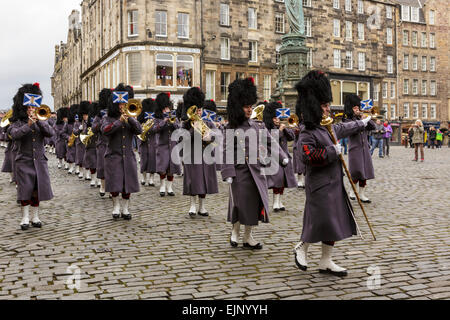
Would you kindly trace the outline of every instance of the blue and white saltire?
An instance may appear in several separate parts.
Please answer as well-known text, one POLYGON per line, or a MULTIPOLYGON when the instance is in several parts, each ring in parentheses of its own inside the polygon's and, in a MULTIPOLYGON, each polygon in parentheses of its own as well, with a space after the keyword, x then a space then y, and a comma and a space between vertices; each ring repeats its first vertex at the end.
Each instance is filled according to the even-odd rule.
POLYGON ((202 120, 205 121, 215 121, 215 119, 217 115, 215 112, 208 110, 204 109, 202 113, 202 120))
POLYGON ((145 112, 144 114, 144 118, 145 120, 154 119, 154 113, 149 112, 145 112))
POLYGON ((373 101, 372 99, 368 99, 368 100, 361 101, 361 110, 366 111, 370 111, 373 107, 373 101))
POLYGON ((41 105, 42 101, 42 96, 40 95, 25 93, 24 96, 23 105, 26 106, 37 107, 38 109, 41 105))
POLYGON ((129 97, 129 96, 128 92, 124 92, 114 91, 113 94, 113 103, 128 103, 129 97))
POLYGON ((276 117, 280 119, 286 119, 290 117, 290 109, 288 108, 280 108, 276 110, 276 117))

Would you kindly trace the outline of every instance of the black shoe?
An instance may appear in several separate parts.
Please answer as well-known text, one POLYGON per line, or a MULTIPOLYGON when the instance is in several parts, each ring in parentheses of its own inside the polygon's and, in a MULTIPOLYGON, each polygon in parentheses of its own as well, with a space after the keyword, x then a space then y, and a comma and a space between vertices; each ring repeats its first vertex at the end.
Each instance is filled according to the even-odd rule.
POLYGON ((42 226, 42 223, 41 222, 37 222, 37 223, 32 222, 32 227, 39 228, 43 227, 42 226))
POLYGON ((209 215, 209 213, 208 212, 204 213, 198 212, 197 214, 204 217, 208 217, 209 215))
POLYGON ((281 210, 278 208, 274 209, 273 208, 274 212, 279 212, 281 210))
POLYGON ((306 271, 307 270, 307 266, 304 266, 300 264, 297 260, 297 254, 298 253, 294 252, 295 258, 294 256, 295 260, 295 263, 297 267, 303 271, 306 271))
POLYGON ((281 211, 285 211, 286 210, 285 207, 281 207, 280 210, 281 211))
POLYGON ((235 248, 236 247, 238 247, 238 243, 233 241, 230 239, 230 245, 235 248))
POLYGON ((329 274, 341 277, 347 276, 348 275, 347 271, 343 271, 339 272, 333 271, 330 269, 325 269, 327 270, 321 269, 319 269, 319 272, 325 274, 329 274))
POLYGON ((120 214, 113 214, 112 216, 115 221, 116 219, 116 221, 120 219, 120 214))
POLYGON ((153 183, 148 185, 151 187, 154 187, 156 185, 153 183))
POLYGON ((169 193, 168 194, 168 195, 173 197, 174 196, 176 195, 172 192, 171 192, 169 193))
POLYGON ((22 231, 25 231, 29 229, 30 225, 29 224, 27 225, 28 224, 24 224, 20 226, 22 231))
POLYGON ((141 180, 141 185, 144 186, 145 186, 146 182, 145 184, 145 181, 142 182, 141 180))
POLYGON ((160 192, 160 195, 161 197, 165 197, 166 193, 164 192, 160 192))
POLYGON ((371 203, 371 200, 361 200, 362 203, 371 203))
POLYGON ((189 216, 192 218, 196 216, 197 213, 195 212, 189 212, 189 216))
POLYGON ((263 247, 264 246, 259 243, 254 246, 249 245, 251 244, 245 243, 243 245, 244 248, 248 248, 254 250, 259 250, 263 248, 263 247))
POLYGON ((86 181, 91 181, 91 178, 85 178, 86 181))
POLYGON ((102 199, 105 195, 105 193, 99 193, 100 197, 102 197, 102 199))
POLYGON ((349 199, 354 200, 356 200, 356 197, 350 197, 349 195, 349 199))
POLYGON ((125 220, 130 221, 128 220, 132 220, 132 215, 131 214, 127 215, 123 215, 122 213, 121 218, 123 218, 125 220))

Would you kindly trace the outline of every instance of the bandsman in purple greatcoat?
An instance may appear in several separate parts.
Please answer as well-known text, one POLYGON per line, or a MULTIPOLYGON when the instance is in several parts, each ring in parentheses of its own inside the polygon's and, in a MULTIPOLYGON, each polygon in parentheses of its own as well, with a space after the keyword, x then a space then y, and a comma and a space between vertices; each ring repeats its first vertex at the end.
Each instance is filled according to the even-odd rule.
POLYGON ((41 228, 42 224, 39 218, 39 205, 40 201, 47 201, 52 199, 53 197, 48 170, 47 159, 45 153, 44 138, 53 136, 55 132, 47 121, 41 121, 37 120, 34 107, 24 105, 24 98, 25 94, 30 94, 43 96, 38 83, 32 84, 26 84, 20 88, 14 98, 13 116, 14 120, 9 130, 9 134, 18 146, 17 155, 15 159, 16 164, 17 200, 21 202, 22 220, 20 225, 22 230, 26 230, 30 227, 29 212, 30 204, 34 209, 32 221, 32 227, 41 228))
MULTIPOLYGON (((260 222, 269 223, 268 187, 266 177, 262 169, 263 165, 267 165, 267 151, 260 138, 270 140, 270 134, 262 123, 257 123, 250 119, 252 112, 252 106, 257 102, 257 91, 253 78, 237 80, 230 84, 227 106, 227 111, 229 123, 224 138, 224 152, 223 156, 224 162, 221 172, 223 181, 227 182, 230 187, 228 217, 227 221, 233 224, 230 242, 231 246, 238 247, 240 225, 245 225, 245 231, 243 239, 244 247, 252 249, 262 249, 262 244, 253 239, 252 232, 253 228, 260 222), (234 130, 233 139, 228 140, 228 130, 234 130), (251 136, 255 137, 258 141, 250 141, 251 136), (260 137, 260 130, 264 134, 260 137)), ((289 161, 288 157, 275 141, 271 141, 272 149, 278 150, 278 159, 275 153, 271 153, 272 162, 276 161, 285 166, 289 161)))
POLYGON ((69 165, 68 174, 73 174, 75 167, 76 153, 76 149, 75 140, 73 140, 74 135, 73 131, 75 123, 75 119, 78 109, 78 105, 71 105, 71 106, 68 112, 68 120, 63 130, 62 137, 67 143, 66 156, 66 161, 69 165), (71 145, 71 140, 73 141, 71 145))
MULTIPOLYGON (((67 145, 66 141, 63 136, 63 132, 68 120, 68 116, 69 108, 62 108, 57 111, 57 119, 53 127, 55 131, 55 138, 56 136, 55 142, 56 156, 58 160, 58 168, 61 169, 63 165, 63 161, 65 160, 66 156, 67 149, 67 145)), ((66 161, 65 169, 68 169, 66 161)))
MULTIPOLYGON (((344 187, 342 166, 339 156, 343 150, 340 144, 334 144, 327 129, 321 125, 321 118, 330 116, 330 103, 332 99, 331 85, 326 75, 320 71, 310 71, 296 86, 298 97, 297 107, 303 116, 305 128, 300 134, 298 147, 301 151, 301 158, 306 166, 306 201, 305 205, 301 241, 294 249, 296 266, 303 270, 307 270, 307 253, 310 243, 322 242, 322 255, 319 265, 319 272, 328 273, 339 276, 347 276, 347 271, 333 262, 331 258, 335 242, 345 239, 357 234, 357 226, 354 216, 353 210, 344 187)), ((333 130, 337 140, 355 134, 364 130, 370 117, 362 121, 355 121, 333 125, 333 130)))
POLYGON ((293 147, 293 161, 294 173, 297 174, 297 186, 300 190, 305 188, 304 177, 306 172, 306 168, 304 164, 300 158, 301 150, 298 149, 300 133, 304 128, 302 116, 299 110, 296 110, 296 113, 299 119, 299 124, 293 129, 295 136, 293 147))
POLYGON ((76 157, 75 161, 76 165, 76 170, 75 174, 78 174, 79 179, 84 179, 89 180, 86 168, 83 164, 83 162, 86 150, 86 146, 81 142, 80 135, 86 130, 89 117, 89 107, 91 103, 88 101, 82 101, 79 106, 78 110, 77 115, 78 120, 74 122, 73 132, 77 137, 75 142, 76 148, 76 157))
POLYGON ((14 142, 8 134, 9 129, 11 125, 13 119, 11 118, 10 117, 9 122, 10 124, 0 129, 3 133, 7 144, 4 153, 5 151, 4 159, 1 172, 5 173, 9 173, 10 177, 9 182, 11 183, 15 182, 14 171, 15 157, 17 150, 13 151, 15 149, 15 144, 14 142))
MULTIPOLYGON (((95 175, 97 171, 97 162, 96 147, 98 136, 98 134, 93 132, 92 127, 93 121, 98 108, 97 107, 99 103, 95 102, 89 105, 89 112, 88 119, 83 125, 83 129, 81 133, 83 135, 91 136, 85 145, 85 154, 83 160, 83 165, 85 169, 86 180, 90 180, 90 187, 95 188, 97 187, 97 178, 95 175)), ((100 186, 100 180, 99 183, 100 186)))
MULTIPOLYGON (((47 147, 48 152, 52 154, 56 154, 55 147, 55 145, 56 135, 45 139, 45 144, 47 147)), ((53 128, 54 128, 56 121, 56 113, 52 111, 51 116, 48 120, 48 124, 53 128)))
POLYGON ((109 100, 108 111, 108 115, 103 119, 101 130, 107 139, 107 146, 105 156, 105 173, 106 191, 111 193, 113 201, 113 210, 112 215, 114 219, 118 219, 122 216, 126 220, 131 220, 132 217, 129 211, 130 197, 131 193, 137 193, 140 189, 137 169, 137 165, 132 142, 134 135, 138 135, 142 133, 142 128, 137 119, 126 116, 125 109, 128 100, 120 93, 128 92, 128 99, 134 98, 134 90, 129 86, 118 84, 109 100), (122 193, 122 214, 120 214, 120 208, 119 193, 122 193), (122 99, 114 96, 116 92, 122 99), (115 103, 112 101, 120 101, 115 103))
MULTIPOLYGON (((147 133, 143 140, 139 139, 137 141, 138 147, 138 151, 140 158, 140 163, 139 161, 141 178, 140 177, 141 185, 145 186, 146 184, 150 186, 154 186, 153 177, 154 172, 155 174, 154 168, 152 173, 150 161, 154 161, 155 159, 150 157, 150 147, 154 147, 155 144, 151 145, 150 136, 150 132, 147 133)), ((142 112, 137 119, 142 126, 151 118, 151 114, 154 113, 154 102, 152 98, 142 100, 142 105, 143 109, 142 112)), ((151 140, 154 142, 154 139, 151 140)))

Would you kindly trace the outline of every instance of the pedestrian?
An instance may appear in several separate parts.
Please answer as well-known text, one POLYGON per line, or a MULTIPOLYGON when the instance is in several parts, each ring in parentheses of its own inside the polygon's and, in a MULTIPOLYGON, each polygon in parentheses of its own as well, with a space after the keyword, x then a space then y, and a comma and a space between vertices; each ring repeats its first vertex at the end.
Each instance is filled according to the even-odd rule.
POLYGON ((9 129, 14 118, 10 118, 9 120, 9 124, 1 129, 4 131, 5 135, 5 140, 7 144, 7 145, 4 152, 4 160, 2 166, 1 172, 5 173, 9 173, 10 178, 9 181, 11 184, 15 182, 14 168, 15 164, 15 157, 17 153, 17 150, 15 142, 8 134, 9 129))
POLYGON ((128 116, 124 111, 129 99, 133 99, 134 93, 132 88, 121 83, 114 90, 109 100, 107 116, 103 119, 101 130, 107 139, 107 146, 105 154, 105 180, 106 192, 112 193, 113 207, 112 217, 116 220, 121 217, 127 220, 131 220, 132 216, 129 211, 131 193, 136 193, 140 191, 136 160, 132 144, 133 136, 143 133, 140 123, 134 118, 128 116), (120 210, 119 193, 122 193, 122 214, 120 214, 120 210), (123 93, 128 93, 128 99, 123 93))
POLYGON ((410 127, 408 131, 408 139, 407 146, 409 143, 410 148, 414 148, 413 141, 413 136, 414 134, 413 127, 410 127))
MULTIPOLYGON (((367 142, 367 137, 368 133, 376 128, 375 123, 370 119, 365 129, 349 136, 349 155, 348 157, 350 174, 356 188, 359 186, 358 194, 362 202, 367 203, 371 203, 371 201, 366 195, 366 189, 367 181, 375 178, 371 155, 369 146, 367 142)), ((346 123, 348 122, 362 120, 364 116, 363 112, 361 110, 361 98, 356 95, 352 94, 347 96, 345 101, 343 122, 346 123)), ((351 200, 356 200, 356 195, 351 187, 349 196, 351 200)))
MULTIPOLYGON (((83 159, 83 165, 85 169, 85 179, 90 181, 90 187, 95 188, 97 187, 97 178, 95 175, 97 172, 97 157, 96 146, 98 137, 98 133, 94 133, 92 127, 94 119, 98 111, 98 102, 91 103, 88 108, 89 112, 87 119, 83 125, 83 129, 80 134, 90 137, 87 142, 88 143, 83 143, 85 147, 85 151, 83 159)), ((100 179, 99 184, 100 186, 100 179)))
POLYGON ((383 136, 383 155, 389 157, 390 145, 390 140, 392 136, 393 130, 388 120, 385 120, 384 122, 385 132, 383 136))
POLYGON ((436 148, 439 149, 442 147, 443 134, 440 129, 437 129, 436 132, 436 148))
POLYGON ((421 159, 422 163, 424 160, 424 152, 423 148, 424 140, 424 129, 422 121, 418 119, 413 126, 413 141, 415 148, 415 157, 413 161, 418 161, 418 149, 420 149, 421 159))
POLYGON ((374 151, 378 146, 379 150, 379 157, 381 158, 385 157, 383 155, 383 136, 385 132, 385 130, 384 126, 381 122, 381 120, 377 119, 375 127, 373 131, 373 142, 371 152, 372 156, 374 151))
POLYGON ((428 148, 432 147, 432 149, 434 149, 436 144, 436 138, 437 134, 436 130, 434 126, 432 126, 429 131, 428 136, 429 141, 428 148))
POLYGON ((302 118, 301 114, 299 110, 296 110, 296 113, 299 119, 299 123, 298 123, 297 127, 293 128, 294 134, 295 134, 295 138, 293 146, 293 164, 294 170, 297 175, 297 187, 300 189, 305 189, 304 178, 306 168, 305 167, 304 163, 301 161, 300 156, 301 150, 298 149, 298 141, 300 134, 300 133, 304 128, 304 126, 302 122, 302 118))
POLYGON ((29 212, 29 205, 33 208, 33 217, 31 221, 32 226, 38 228, 42 228, 42 223, 39 217, 39 206, 41 201, 50 201, 53 197, 48 169, 47 160, 45 153, 44 138, 53 136, 55 133, 54 129, 45 121, 38 120, 35 112, 35 108, 31 106, 25 106, 24 98, 26 94, 34 94, 42 97, 39 83, 23 85, 18 91, 14 98, 13 115, 14 121, 9 129, 9 133, 12 139, 17 142, 18 146, 17 155, 15 159, 16 165, 17 199, 21 203, 22 219, 20 226, 22 230, 26 230, 30 227, 29 212))
MULTIPOLYGON (((68 120, 68 116, 69 110, 68 108, 60 108, 57 112, 57 119, 54 127, 56 139, 55 140, 56 156, 58 160, 58 168, 61 169, 66 158, 67 146, 65 139, 63 137, 63 132, 68 120)), ((68 164, 66 161, 65 165, 65 169, 68 170, 68 164)))
POLYGON ((86 169, 83 165, 84 156, 85 156, 86 149, 85 145, 81 141, 80 135, 86 128, 89 114, 89 110, 90 102, 88 101, 81 101, 77 113, 77 119, 74 124, 73 132, 77 137, 75 141, 76 151, 76 155, 75 159, 76 169, 75 174, 78 174, 78 178, 81 179, 86 178, 84 179, 88 180, 88 176, 86 170, 86 169))
MULTIPOLYGON (((307 251, 311 243, 322 242, 322 255, 319 265, 319 272, 328 273, 339 276, 347 276, 347 270, 335 264, 331 258, 335 242, 345 239, 357 234, 357 227, 353 211, 344 188, 342 163, 339 158, 343 148, 338 144, 334 144, 327 129, 321 125, 322 118, 330 116, 330 104, 332 100, 332 94, 330 81, 322 71, 310 71, 296 86, 298 93, 298 100, 297 105, 303 116, 305 128, 300 135, 301 144, 299 147, 302 151, 301 157, 306 166, 306 201, 305 205, 301 241, 294 249, 296 266, 303 270, 307 270, 307 251)), ((371 117, 369 116, 363 120, 359 120, 333 125, 333 130, 337 139, 350 136, 364 130, 371 117)))
MULTIPOLYGON (((143 139, 138 139, 137 141, 139 157, 140 161, 139 160, 140 170, 140 181, 142 186, 144 186, 150 182, 150 171, 148 170, 149 164, 149 147, 150 147, 148 138, 149 132, 148 131, 143 139)), ((142 101, 142 106, 143 108, 141 114, 137 118, 142 127, 146 123, 151 115, 154 111, 153 105, 151 99, 146 99, 142 101)))
POLYGON ((77 112, 79 106, 75 104, 70 107, 68 114, 68 120, 64 127, 61 137, 65 140, 67 144, 66 153, 66 160, 69 166, 68 174, 72 174, 75 168, 76 152, 76 148, 75 141, 76 137, 74 133, 73 134, 73 129, 75 124, 75 120, 77 112))
POLYGON ((349 141, 348 138, 342 138, 339 142, 343 148, 344 150, 344 155, 347 155, 348 151, 348 145, 349 141))
MULTIPOLYGON (((243 247, 251 249, 262 249, 263 245, 252 237, 252 231, 259 222, 268 223, 269 219, 268 187, 266 178, 262 170, 263 162, 266 157, 263 151, 264 147, 261 138, 270 140, 271 136, 262 122, 256 122, 251 119, 252 107, 257 101, 257 89, 252 78, 238 79, 229 85, 227 103, 228 124, 224 138, 224 163, 221 170, 222 178, 229 185, 228 220, 232 225, 232 231, 230 241, 231 247, 237 247, 239 238, 240 226, 244 225, 243 247), (228 156, 227 154, 234 155, 234 157, 228 156)), ((274 140, 272 150, 278 150, 279 158, 277 162, 287 166, 289 158, 274 140)), ((274 159, 276 154, 270 154, 274 159)))

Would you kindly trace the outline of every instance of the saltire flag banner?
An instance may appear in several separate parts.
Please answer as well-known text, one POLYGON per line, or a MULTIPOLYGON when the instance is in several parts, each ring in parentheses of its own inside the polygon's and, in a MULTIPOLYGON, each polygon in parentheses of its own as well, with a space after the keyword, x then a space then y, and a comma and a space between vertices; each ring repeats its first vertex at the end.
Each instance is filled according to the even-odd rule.
POLYGON ((216 113, 212 111, 204 109, 202 113, 202 120, 205 121, 215 121, 216 113))
POLYGON ((174 111, 171 111, 170 116, 171 114, 171 118, 173 118, 177 116, 176 114, 176 110, 172 110, 174 111))
POLYGON ((37 107, 38 109, 41 105, 42 101, 42 96, 40 95, 25 93, 24 96, 23 105, 26 106, 37 107))
POLYGON ((79 117, 77 113, 75 116, 75 121, 79 121, 79 117))
POLYGON ((103 110, 101 110, 100 112, 102 119, 105 115, 106 117, 107 111, 106 109, 105 109, 103 110))
POLYGON ((219 115, 216 119, 217 122, 222 122, 223 120, 224 119, 220 116, 219 115))
POLYGON ((113 103, 128 103, 129 96, 128 92, 124 92, 114 91, 113 94, 113 103))
POLYGON ((149 112, 145 112, 144 114, 145 116, 144 118, 145 120, 154 119, 154 113, 149 112))
POLYGON ((276 110, 276 117, 280 119, 286 119, 290 117, 290 109, 288 108, 280 108, 276 110))
POLYGON ((373 107, 373 101, 372 99, 368 99, 368 100, 361 101, 361 110, 366 111, 370 111, 373 107))

